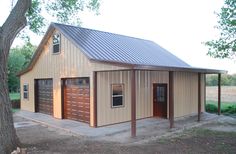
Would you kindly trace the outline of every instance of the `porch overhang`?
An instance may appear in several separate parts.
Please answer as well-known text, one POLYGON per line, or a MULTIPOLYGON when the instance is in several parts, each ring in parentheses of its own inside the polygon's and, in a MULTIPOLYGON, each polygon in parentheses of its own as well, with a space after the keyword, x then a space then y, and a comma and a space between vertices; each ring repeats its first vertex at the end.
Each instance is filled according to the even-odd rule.
POLYGON ((200 118, 201 110, 201 74, 217 74, 219 75, 218 82, 218 114, 220 114, 221 92, 220 85, 221 81, 221 74, 224 74, 228 72, 225 70, 209 69, 203 68, 187 67, 183 68, 183 67, 162 66, 158 66, 140 65, 127 64, 116 62, 100 61, 96 61, 96 62, 110 64, 123 67, 122 69, 112 70, 96 70, 96 74, 98 72, 105 72, 126 71, 130 71, 131 73, 131 100, 131 136, 134 137, 136 136, 136 96, 135 89, 136 77, 135 72, 138 71, 142 70, 151 71, 168 71, 169 73, 169 98, 170 102, 169 109, 169 118, 170 128, 174 128, 174 72, 189 72, 198 73, 198 109, 197 107, 198 115, 198 121, 200 121, 201 117, 200 118))

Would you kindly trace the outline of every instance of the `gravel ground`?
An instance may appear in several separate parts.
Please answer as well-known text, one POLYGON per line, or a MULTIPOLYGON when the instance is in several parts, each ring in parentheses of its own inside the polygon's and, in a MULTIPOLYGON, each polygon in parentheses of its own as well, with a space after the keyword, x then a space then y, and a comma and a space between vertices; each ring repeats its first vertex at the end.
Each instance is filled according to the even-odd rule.
POLYGON ((164 138, 153 141, 143 144, 123 144, 116 142, 112 142, 93 140, 78 136, 74 136, 71 134, 61 130, 49 127, 15 116, 14 120, 16 124, 17 133, 22 143, 22 147, 27 148, 27 152, 30 154, 63 154, 86 153, 103 153, 107 154, 116 153, 132 153, 136 154, 147 153, 236 153, 236 119, 232 118, 221 118, 217 121, 215 121, 211 124, 204 125, 198 128, 188 130, 172 138, 164 138))

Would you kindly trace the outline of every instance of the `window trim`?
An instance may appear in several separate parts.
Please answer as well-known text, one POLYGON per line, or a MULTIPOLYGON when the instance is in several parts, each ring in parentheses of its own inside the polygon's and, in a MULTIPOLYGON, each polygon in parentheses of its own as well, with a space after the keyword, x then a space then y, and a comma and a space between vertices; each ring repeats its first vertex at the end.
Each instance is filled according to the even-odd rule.
POLYGON ((29 100, 29 84, 23 84, 23 98, 25 100, 29 100), (27 93, 27 97, 26 99, 24 94, 27 93), (25 91, 25 86, 27 86, 27 91, 25 91))
POLYGON ((54 33, 52 37, 52 54, 55 55, 62 53, 61 52, 61 34, 59 33, 54 33), (54 43, 54 41, 53 40, 55 35, 59 35, 59 43, 55 44, 54 43), (59 51, 58 52, 54 52, 54 45, 58 45, 59 45, 59 51))
POLYGON ((114 108, 112 109, 116 108, 120 108, 125 107, 125 101, 124 97, 125 99, 125 94, 124 83, 113 83, 112 85, 111 83, 111 88, 110 93, 111 91, 110 95, 111 99, 111 108, 114 108), (121 85, 122 87, 122 95, 117 95, 115 96, 117 97, 121 97, 122 96, 122 105, 114 106, 113 103, 113 85, 121 85))

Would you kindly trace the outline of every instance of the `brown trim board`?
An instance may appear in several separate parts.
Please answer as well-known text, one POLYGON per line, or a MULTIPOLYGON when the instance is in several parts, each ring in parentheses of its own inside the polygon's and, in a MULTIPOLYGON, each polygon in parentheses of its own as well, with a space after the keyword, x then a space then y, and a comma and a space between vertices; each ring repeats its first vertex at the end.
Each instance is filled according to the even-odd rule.
POLYGON ((135 85, 136 83, 135 70, 131 70, 131 137, 136 137, 136 85, 135 85))
POLYGON ((218 74, 218 115, 222 114, 221 113, 221 74, 218 74))
POLYGON ((174 82, 174 74, 171 70, 169 73, 169 116, 170 128, 173 128, 174 126, 174 84, 173 86, 174 82))
POLYGON ((93 116, 94 122, 94 127, 97 127, 97 72, 93 72, 93 79, 94 85, 93 84, 94 88, 93 94, 95 96, 93 98, 95 99, 93 100, 94 102, 94 113, 93 114, 94 118, 93 116))

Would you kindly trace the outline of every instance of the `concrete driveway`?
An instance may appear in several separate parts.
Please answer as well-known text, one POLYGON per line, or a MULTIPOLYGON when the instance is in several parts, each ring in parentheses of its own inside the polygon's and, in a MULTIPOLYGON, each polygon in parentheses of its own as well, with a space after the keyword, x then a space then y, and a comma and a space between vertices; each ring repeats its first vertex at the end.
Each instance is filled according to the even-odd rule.
POLYGON ((149 118, 137 120, 137 137, 133 138, 130 137, 131 132, 130 128, 131 126, 130 122, 121 123, 102 127, 95 128, 91 127, 87 124, 71 120, 63 119, 56 119, 51 116, 39 113, 35 113, 21 110, 13 115, 28 119, 35 122, 30 124, 24 124, 15 123, 15 127, 19 127, 23 125, 27 126, 28 125, 33 125, 37 123, 51 127, 61 129, 71 133, 75 135, 93 139, 96 140, 100 140, 113 141, 123 143, 143 143, 148 142, 152 140, 166 136, 172 136, 184 130, 202 125, 217 119, 219 116, 214 114, 202 113, 201 118, 201 122, 197 122, 197 116, 195 115, 183 118, 179 118, 175 119, 175 127, 171 129, 169 127, 169 122, 167 119, 153 118, 149 118))

